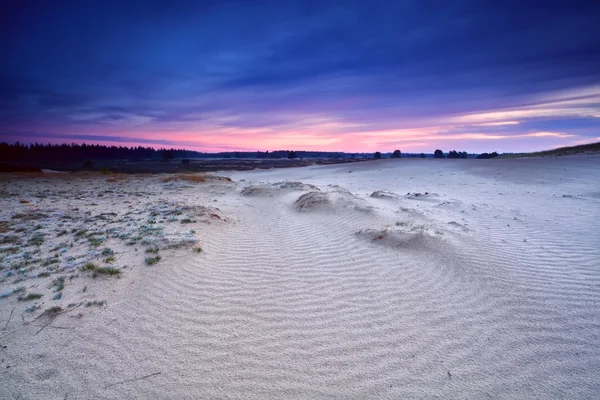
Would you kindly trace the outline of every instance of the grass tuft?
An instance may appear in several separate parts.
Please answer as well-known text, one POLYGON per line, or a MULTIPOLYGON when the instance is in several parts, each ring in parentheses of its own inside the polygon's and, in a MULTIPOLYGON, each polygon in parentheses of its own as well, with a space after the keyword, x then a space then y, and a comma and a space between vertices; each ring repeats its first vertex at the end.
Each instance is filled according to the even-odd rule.
POLYGON ((175 175, 167 176, 162 178, 161 181, 165 183, 175 181, 185 181, 193 183, 198 183, 205 182, 207 176, 205 175, 179 174, 181 175, 175 175))
POLYGON ((157 263, 161 260, 161 257, 158 255, 157 255, 153 257, 146 257, 145 259, 145 263, 148 265, 153 265, 157 263))
POLYGON ((79 270, 84 271, 93 271, 97 268, 98 268, 96 264, 90 262, 88 263, 87 263, 79 270))
POLYGON ((89 271, 93 272, 93 277, 97 277, 99 275, 107 275, 111 276, 115 275, 119 275, 121 272, 120 270, 112 267, 100 267, 93 263, 88 263, 80 269, 82 270, 80 271, 89 271))
POLYGON ((55 287, 55 291, 57 291, 58 292, 63 290, 64 288, 64 284, 65 278, 63 277, 59 277, 52 282, 52 287, 55 287))
POLYGON ((118 275, 122 272, 120 270, 112 267, 99 267, 94 271, 98 274, 105 275, 110 275, 110 276, 114 275, 118 275))
POLYGON ((44 315, 51 317, 53 317, 57 315, 63 311, 62 307, 58 306, 53 306, 53 307, 46 309, 43 314, 44 315))
POLYGON ((20 296, 18 297, 18 301, 29 301, 39 299, 42 297, 42 294, 36 293, 30 293, 24 296, 20 296))

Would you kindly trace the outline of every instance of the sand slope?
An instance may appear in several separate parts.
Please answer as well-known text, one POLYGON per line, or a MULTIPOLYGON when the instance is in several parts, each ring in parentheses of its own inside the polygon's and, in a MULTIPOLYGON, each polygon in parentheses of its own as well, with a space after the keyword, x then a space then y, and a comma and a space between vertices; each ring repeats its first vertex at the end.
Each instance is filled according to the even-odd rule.
MULTIPOLYGON (((594 156, 553 160, 387 160, 346 165, 229 173, 235 183, 179 184, 162 198, 218 208, 225 222, 191 224, 203 253, 192 255, 184 249, 162 250, 162 261, 151 267, 136 265, 117 279, 103 281, 93 289, 106 301, 105 307, 86 309, 80 318, 71 313, 59 315, 46 330, 37 321, 19 328, 20 318, 5 324, 11 309, 22 306, 10 299, 0 299, 2 376, 0 398, 16 398, 233 398, 594 398, 600 390, 600 238, 596 229, 600 214, 600 159, 594 156)), ((166 185, 150 176, 143 187, 158 191, 166 185)))

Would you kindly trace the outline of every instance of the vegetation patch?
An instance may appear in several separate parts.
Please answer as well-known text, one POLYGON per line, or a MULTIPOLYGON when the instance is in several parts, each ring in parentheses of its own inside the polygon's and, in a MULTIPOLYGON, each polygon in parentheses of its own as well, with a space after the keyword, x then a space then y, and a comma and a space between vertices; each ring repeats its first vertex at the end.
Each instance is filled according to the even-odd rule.
POLYGON ((146 257, 145 259, 145 263, 148 265, 153 265, 157 263, 161 260, 161 257, 158 255, 151 257, 146 257))
POLYGON ((41 246, 44 243, 45 239, 45 235, 42 233, 38 233, 40 232, 36 233, 29 239, 28 244, 29 245, 37 246, 41 246))
POLYGON ((165 183, 175 181, 184 181, 194 183, 198 183, 205 182, 207 177, 206 175, 188 174, 182 174, 178 175, 174 175, 168 176, 162 178, 161 181, 165 183))
POLYGON ((80 271, 89 271, 93 272, 93 277, 97 277, 99 275, 107 275, 111 276, 118 275, 122 272, 120 270, 112 267, 100 267, 93 263, 88 263, 82 267, 80 271))
POLYGON ((28 301, 40 299, 42 296, 42 294, 36 293, 30 293, 28 294, 23 296, 19 296, 18 299, 18 301, 28 301))

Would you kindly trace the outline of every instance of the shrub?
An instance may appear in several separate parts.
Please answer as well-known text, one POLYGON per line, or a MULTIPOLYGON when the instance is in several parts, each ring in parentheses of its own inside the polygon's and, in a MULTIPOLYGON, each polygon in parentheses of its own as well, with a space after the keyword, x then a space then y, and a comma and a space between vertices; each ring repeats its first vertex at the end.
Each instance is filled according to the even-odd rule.
POLYGON ((42 295, 37 293, 30 293, 24 296, 20 296, 18 297, 18 301, 27 301, 39 299, 43 296, 42 295))
POLYGON ((145 263, 148 265, 153 265, 157 263, 161 260, 161 257, 158 255, 157 255, 153 257, 148 257, 145 259, 145 263))

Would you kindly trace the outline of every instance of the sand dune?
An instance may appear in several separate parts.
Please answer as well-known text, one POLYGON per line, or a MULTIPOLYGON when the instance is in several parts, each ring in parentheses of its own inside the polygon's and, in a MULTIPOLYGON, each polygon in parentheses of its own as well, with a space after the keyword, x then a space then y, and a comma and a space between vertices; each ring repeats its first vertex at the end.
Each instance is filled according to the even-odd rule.
POLYGON ((99 229, 147 231, 147 226, 161 227, 149 246, 108 235, 105 244, 115 250, 120 277, 92 277, 76 262, 103 261, 85 241, 74 241, 47 278, 35 275, 55 265, 32 264, 26 274, 6 264, 22 254, 2 253, 1 294, 21 284, 26 292, 39 291, 44 297, 25 303, 12 294, 0 300, 0 338, 3 380, 0 397, 28 399, 207 398, 595 398, 600 391, 600 241, 596 226, 600 216, 600 158, 591 156, 553 160, 384 160, 354 164, 226 173, 234 182, 220 180, 163 182, 157 177, 127 177, 111 183, 99 177, 14 179, 4 177, 0 186, 1 221, 8 221, 1 235, 35 235, 35 231, 13 232, 19 226, 13 217, 27 207, 38 210, 52 209, 40 230, 51 237, 64 213, 94 220, 99 229), (50 283, 62 274, 67 277, 61 300, 51 300, 50 283), (162 258, 155 265, 144 265, 145 248, 156 245, 162 258), (66 312, 54 315, 43 312, 56 305, 66 312), (114 211, 107 222, 95 216, 114 211), (99 306, 85 307, 89 301, 104 302, 99 306), (71 254, 81 256, 74 261, 64 260, 71 254), (26 313, 31 304, 41 307, 26 313))

